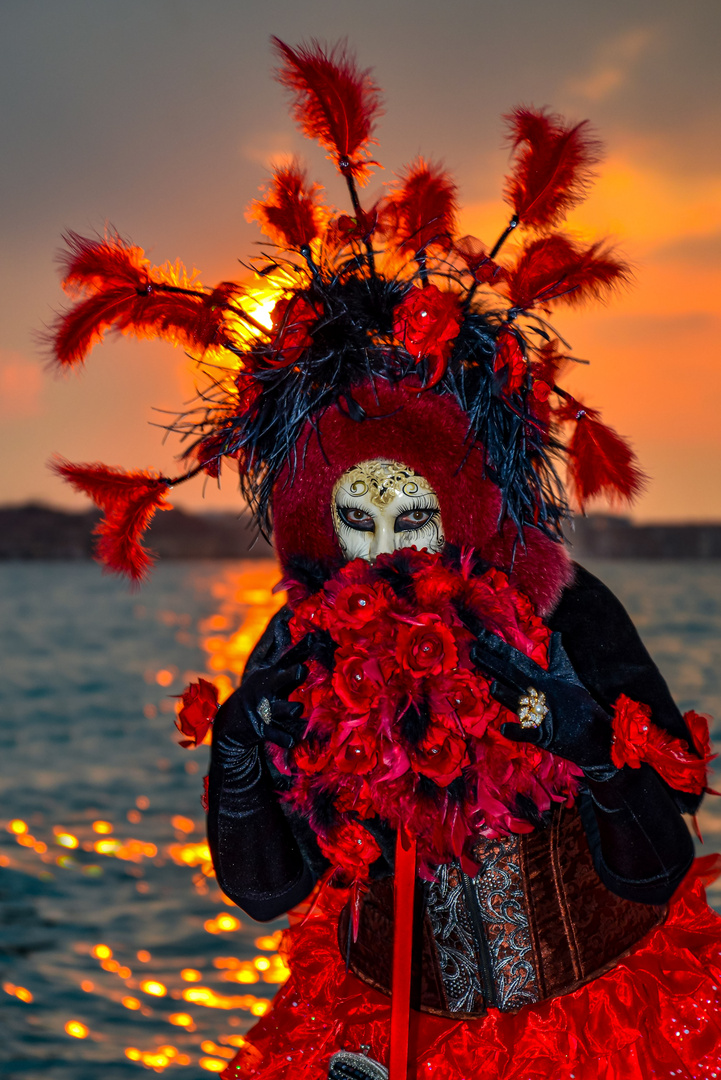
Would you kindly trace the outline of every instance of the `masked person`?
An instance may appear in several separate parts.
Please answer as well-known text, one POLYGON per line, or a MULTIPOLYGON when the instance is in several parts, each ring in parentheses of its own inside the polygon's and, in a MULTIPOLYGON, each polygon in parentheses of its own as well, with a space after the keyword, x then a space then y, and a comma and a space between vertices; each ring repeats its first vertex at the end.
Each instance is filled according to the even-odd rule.
MULTIPOLYGON (((585 249, 556 227, 582 195, 599 150, 584 124, 571 126, 543 111, 519 109, 509 118, 514 157, 505 192, 514 215, 493 249, 456 233, 454 184, 444 171, 419 159, 380 204, 363 210, 356 186, 372 166, 367 149, 380 103, 377 88, 345 52, 275 44, 302 128, 330 151, 350 189, 353 217, 328 212, 296 163, 281 167, 252 213, 285 254, 259 268, 264 289, 276 290, 270 330, 257 319, 253 287, 227 283, 206 291, 156 269, 116 236, 96 243, 72 237, 67 281, 89 294, 58 323, 55 348, 62 363, 79 360, 106 328, 172 337, 200 350, 213 375, 196 414, 179 419, 178 431, 194 434, 188 474, 218 475, 222 459, 232 459, 262 528, 272 530, 289 597, 250 656, 241 684, 215 716, 208 794, 208 838, 221 889, 255 919, 267 920, 305 905, 289 936, 291 977, 223 1077, 442 1077, 547 1078, 707 1077, 721 1060, 719 920, 702 897, 715 857, 697 864, 683 813, 694 814, 706 785, 709 744, 704 717, 680 713, 620 603, 601 582, 568 558, 560 535, 567 504, 556 466, 564 460, 577 504, 599 494, 631 499, 642 479, 626 442, 558 384, 567 358, 546 319, 553 306, 597 295, 626 276, 624 264, 599 243, 585 249), (512 232, 525 238, 507 264, 496 260, 512 232)), ((139 536, 174 479, 60 462, 59 471, 106 509, 98 550, 105 563, 139 578, 148 564, 139 536)))

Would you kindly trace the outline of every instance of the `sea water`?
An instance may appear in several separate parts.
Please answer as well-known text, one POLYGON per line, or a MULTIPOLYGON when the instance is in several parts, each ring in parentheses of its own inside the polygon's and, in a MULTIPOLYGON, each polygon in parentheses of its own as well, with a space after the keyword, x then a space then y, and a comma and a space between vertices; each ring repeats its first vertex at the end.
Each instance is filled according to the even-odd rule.
MULTIPOLYGON (((200 796, 209 751, 182 749, 174 724, 177 696, 199 674, 233 683, 268 618, 283 600, 273 589, 279 575, 273 562, 167 563, 156 568, 149 584, 136 594, 89 563, 0 563, 0 979, 0 1076, 12 1080, 116 1080, 150 1070, 196 1077, 220 1071, 288 974, 277 947, 282 922, 259 925, 223 900, 209 866, 200 796)), ((694 708, 718 717, 713 734, 721 738, 721 563, 588 563, 623 600, 682 708, 694 708)), ((708 797, 699 818, 707 852, 721 846, 721 801, 708 797)), ((721 911, 721 892, 711 889, 710 900, 721 911)))

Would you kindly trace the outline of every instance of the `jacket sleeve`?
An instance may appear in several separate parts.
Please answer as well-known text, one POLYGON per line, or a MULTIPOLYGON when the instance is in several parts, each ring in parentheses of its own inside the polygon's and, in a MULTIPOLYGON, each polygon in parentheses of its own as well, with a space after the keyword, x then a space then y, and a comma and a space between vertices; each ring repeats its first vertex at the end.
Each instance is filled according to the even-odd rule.
MULTIPOLYGON (((598 874, 611 891, 628 899, 655 904, 666 902, 693 862, 693 843, 681 813, 695 813, 701 797, 672 789, 648 765, 636 770, 624 768, 606 782, 587 781, 587 789, 580 799, 580 809, 598 874)), ((574 584, 566 588, 548 624, 562 636, 563 645, 581 681, 609 714, 621 692, 651 707, 653 722, 692 746, 686 725, 670 694, 667 685, 647 651, 625 609, 608 588, 579 565, 574 584)))
MULTIPOLYGON (((214 742, 212 749, 208 789, 208 840, 218 882, 223 892, 254 919, 264 922, 276 918, 304 899, 311 890, 316 878, 302 854, 278 799, 262 747, 255 746, 230 755, 214 742)), ((274 617, 252 653, 246 666, 246 674, 260 666, 274 663, 289 643, 287 611, 283 610, 274 617)))

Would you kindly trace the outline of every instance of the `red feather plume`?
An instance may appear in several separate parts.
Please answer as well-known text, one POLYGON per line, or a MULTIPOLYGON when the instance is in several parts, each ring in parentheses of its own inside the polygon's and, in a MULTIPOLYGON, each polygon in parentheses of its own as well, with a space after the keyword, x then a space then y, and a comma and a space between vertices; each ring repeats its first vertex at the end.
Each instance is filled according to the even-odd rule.
POLYGON ((515 157, 511 173, 506 179, 504 197, 513 209, 514 217, 528 227, 543 228, 563 220, 569 210, 584 199, 593 173, 593 168, 601 158, 602 145, 592 134, 588 120, 571 126, 560 117, 545 110, 519 107, 505 117, 515 157))
POLYGON ((128 472, 98 464, 74 464, 58 458, 50 466, 77 490, 90 496, 104 512, 104 517, 94 529, 97 540, 95 558, 109 570, 125 574, 137 583, 145 577, 153 562, 152 556, 141 544, 141 538, 157 509, 171 509, 165 498, 170 486, 164 479, 143 471, 128 472))
POLYGON ((185 279, 184 271, 173 272, 151 267, 141 248, 129 245, 116 235, 100 240, 87 239, 70 232, 66 238, 70 250, 61 259, 65 270, 64 287, 74 296, 86 291, 89 295, 58 317, 50 335, 54 358, 62 366, 71 366, 84 360, 91 349, 102 340, 108 330, 133 334, 142 338, 161 337, 191 349, 223 344, 228 341, 224 323, 224 312, 240 286, 224 282, 211 292, 190 289, 176 283, 185 279))
POLYGON ((262 230, 271 241, 279 246, 297 250, 307 245, 320 234, 323 223, 323 214, 317 203, 317 195, 322 190, 319 184, 308 185, 306 172, 296 160, 275 169, 273 178, 263 200, 257 200, 252 203, 246 215, 249 220, 257 220, 262 230))
POLYGON ((380 90, 370 76, 369 70, 361 70, 343 42, 327 52, 316 40, 293 49, 276 37, 271 38, 283 64, 276 73, 279 82, 293 94, 295 119, 306 136, 316 140, 335 157, 339 170, 344 174, 353 176, 361 183, 367 176, 369 163, 367 152, 377 119, 382 113, 380 90))
POLYGON ((558 421, 575 423, 574 431, 567 449, 569 457, 569 475, 579 507, 583 509, 589 499, 603 495, 612 502, 631 502, 644 488, 646 479, 629 444, 611 428, 602 423, 598 410, 589 409, 569 396, 554 416, 558 421))
POLYGON ((391 194, 385 213, 393 220, 396 242, 400 250, 423 251, 429 244, 438 244, 446 248, 450 247, 455 229, 455 218, 457 206, 457 188, 449 173, 438 164, 430 163, 418 158, 402 174, 400 187, 391 194))
POLYGON ((596 243, 587 248, 578 247, 569 236, 561 233, 553 233, 537 239, 526 246, 515 266, 507 272, 508 296, 513 306, 525 310, 537 304, 543 306, 555 301, 573 305, 580 304, 592 297, 597 299, 617 285, 630 279, 630 268, 601 243, 596 243))

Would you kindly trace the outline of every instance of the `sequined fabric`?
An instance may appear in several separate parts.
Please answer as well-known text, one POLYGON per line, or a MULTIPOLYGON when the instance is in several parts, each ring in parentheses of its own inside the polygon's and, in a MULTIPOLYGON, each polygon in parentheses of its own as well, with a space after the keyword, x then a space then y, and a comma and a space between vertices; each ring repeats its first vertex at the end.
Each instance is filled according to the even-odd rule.
MULTIPOLYGON (((704 886, 721 871, 721 857, 711 856, 698 860, 672 900, 666 923, 655 928, 610 970, 568 994, 505 1013, 491 1006, 484 1017, 461 1021, 412 1012, 408 1080, 717 1080, 721 1075, 721 918, 705 903, 704 886)), ((347 972, 335 940, 338 917, 347 896, 326 885, 307 920, 291 930, 291 978, 276 997, 273 1009, 248 1032, 249 1042, 220 1077, 225 1080, 327 1080, 329 1057, 340 1048, 356 1052, 365 1045, 371 1058, 387 1066, 391 1000, 347 972)))

